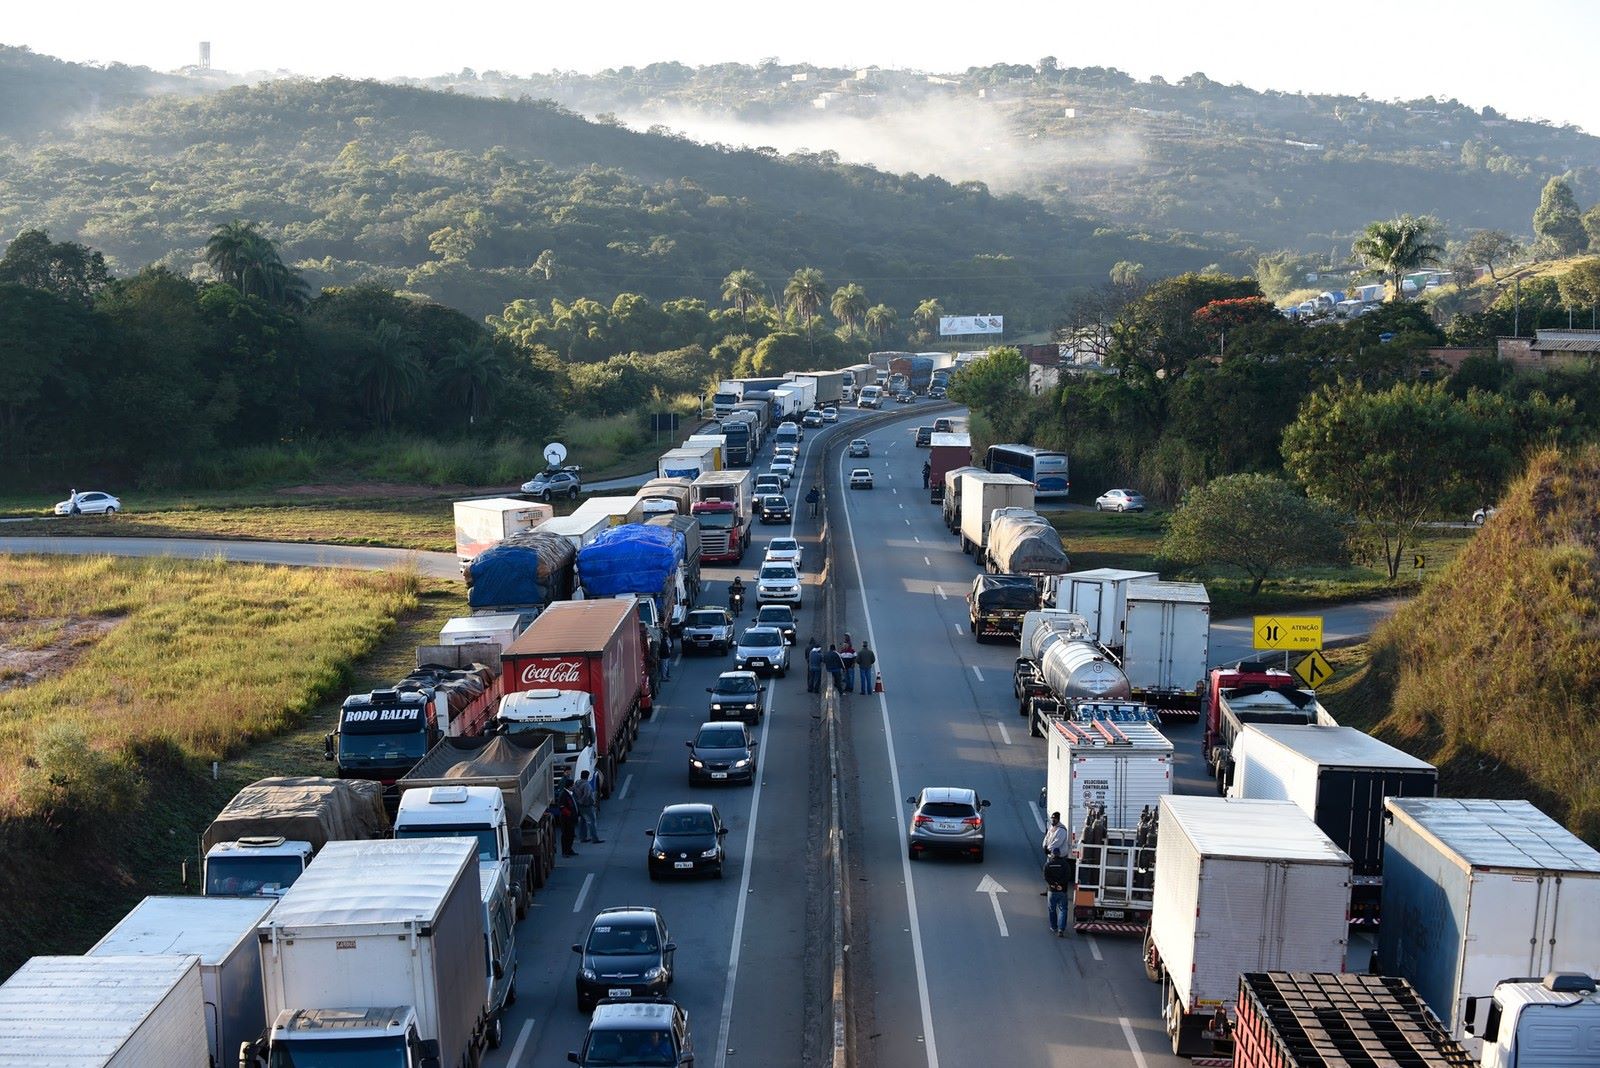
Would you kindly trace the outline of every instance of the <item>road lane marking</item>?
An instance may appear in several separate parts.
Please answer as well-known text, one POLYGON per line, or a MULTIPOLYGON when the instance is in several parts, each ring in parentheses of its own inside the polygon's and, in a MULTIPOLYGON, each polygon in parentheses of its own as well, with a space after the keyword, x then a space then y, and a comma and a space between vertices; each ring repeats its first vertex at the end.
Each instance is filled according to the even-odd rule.
MULTIPOLYGON (((908 852, 897 849, 902 872, 914 966, 916 977, 927 1068, 939 1068, 928 979, 924 957, 913 875, 908 852)), ((908 840, 904 808, 897 802, 906 795, 902 788, 886 696, 882 693, 876 693, 884 733, 899 840, 903 842, 908 840)), ((848 510, 845 514, 847 536, 869 641, 879 649, 884 648, 876 637, 862 569, 854 538, 853 519, 848 510)), ((845 476, 844 457, 840 456, 839 477, 842 483, 845 476)), ((717 1068, 724 1068, 720 1053, 717 1068)))
POLYGON ((1008 730, 1003 722, 998 722, 997 726, 1001 734, 1004 744, 1011 745, 1012 743, 1008 730))
POLYGON ((1045 832, 1046 826, 1043 816, 1038 806, 1034 804, 1029 804, 1028 808, 1034 819, 1041 833, 1045 832))
POLYGON ((1100 949, 1096 940, 1092 934, 1086 934, 1085 936, 1091 952, 1092 956, 1095 961, 1104 961, 1100 949))
POLYGON ((535 1022, 534 1018, 530 1018, 524 1022, 518 1037, 511 1051, 507 1063, 509 1068, 515 1068, 519 1064, 526 1045, 531 1035, 535 1022))
POLYGON ((595 878, 595 873, 591 872, 585 876, 578 895, 573 906, 572 912, 576 914, 581 910, 595 878))
POLYGON ((976 677, 978 682, 983 682, 984 678, 980 668, 976 665, 971 665, 971 669, 976 677))
POLYGON ((924 556, 925 565, 931 567, 931 561, 928 556, 924 556))
MULTIPOLYGON (((732 932, 727 978, 720 1023, 720 1038, 714 1068, 725 1068, 729 1044, 729 1038, 742 944, 742 935, 750 893, 750 882, 753 868, 754 844, 764 773, 755 776, 743 859, 739 892, 732 932)), ((772 704, 776 686, 769 686, 765 697, 759 742, 761 755, 768 753, 767 735, 772 715, 772 704)))
POLYGON ((625 799, 631 786, 634 776, 630 772, 625 778, 621 786, 616 795, 618 800, 625 799))
POLYGON ((902 510, 904 509, 904 505, 905 504, 901 503, 896 506, 902 510))
POLYGON ((976 889, 978 893, 988 894, 1001 937, 1009 937, 1009 931, 1001 908, 998 901, 998 895, 1009 892, 991 876, 986 874, 976 889))
POLYGON ((920 537, 914 535, 914 542, 920 544, 920 537))
POLYGON ((911 525, 909 519, 905 519, 904 521, 908 526, 911 525))
POLYGON ((934 588, 936 592, 941 599, 949 599, 941 586, 936 584, 934 588))
POLYGON ((1117 1017, 1128 1045, 1138 1068, 1148 1068, 1145 1059, 1137 1043, 1130 1021, 1125 1017, 1117 1017))

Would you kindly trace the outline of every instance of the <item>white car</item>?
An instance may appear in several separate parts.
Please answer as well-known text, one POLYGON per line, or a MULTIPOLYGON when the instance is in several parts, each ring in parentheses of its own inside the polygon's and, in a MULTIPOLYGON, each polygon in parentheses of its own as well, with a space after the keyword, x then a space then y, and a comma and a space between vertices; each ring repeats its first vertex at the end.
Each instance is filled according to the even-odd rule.
POLYGON ((848 449, 848 455, 852 458, 864 458, 870 456, 870 446, 868 440, 861 438, 851 440, 848 449))
POLYGON ((57 515, 70 515, 74 514, 93 515, 115 515, 122 507, 119 499, 109 494, 98 491, 76 491, 66 500, 55 504, 53 512, 57 515))
POLYGON ((872 489, 874 484, 872 471, 866 468, 856 468, 850 473, 849 484, 849 489, 872 489))
POLYGON ((1112 489, 1098 497, 1095 502, 1096 511, 1114 511, 1118 512, 1143 511, 1146 506, 1145 498, 1135 491, 1124 489, 1112 489))
POLYGON ((736 650, 736 665, 738 669, 751 671, 757 674, 769 673, 781 677, 786 677, 790 664, 790 651, 781 630, 775 627, 758 626, 747 629, 739 638, 736 650))
POLYGON ((786 488, 794 476, 795 468, 793 461, 786 458, 776 458, 769 467, 769 473, 777 475, 782 481, 786 488))
POLYGON ((792 537, 782 537, 772 539, 768 546, 766 553, 766 562, 793 563, 797 569, 802 568, 803 548, 797 539, 792 537))
POLYGON ((785 442, 774 445, 774 460, 787 459, 793 462, 797 460, 798 456, 798 446, 792 443, 785 442))
POLYGON ((802 587, 799 569, 793 563, 777 562, 764 562, 758 573, 756 601, 758 606, 768 604, 788 604, 798 609, 802 606, 802 587))
POLYGON ((822 418, 825 423, 836 423, 838 420, 838 410, 834 407, 830 406, 822 409, 822 418))
POLYGON ((1477 509, 1473 514, 1471 520, 1475 525, 1482 526, 1488 519, 1493 517, 1497 512, 1497 507, 1493 506, 1487 506, 1477 509))

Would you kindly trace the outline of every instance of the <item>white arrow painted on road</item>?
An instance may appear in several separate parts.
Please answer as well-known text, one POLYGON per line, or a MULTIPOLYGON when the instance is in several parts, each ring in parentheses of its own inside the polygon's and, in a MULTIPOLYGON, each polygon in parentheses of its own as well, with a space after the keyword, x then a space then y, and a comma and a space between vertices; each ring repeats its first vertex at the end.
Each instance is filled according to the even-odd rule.
POLYGON ((998 901, 998 895, 1009 892, 990 875, 985 875, 976 889, 977 893, 989 894, 1001 937, 1009 937, 1008 928, 998 901))

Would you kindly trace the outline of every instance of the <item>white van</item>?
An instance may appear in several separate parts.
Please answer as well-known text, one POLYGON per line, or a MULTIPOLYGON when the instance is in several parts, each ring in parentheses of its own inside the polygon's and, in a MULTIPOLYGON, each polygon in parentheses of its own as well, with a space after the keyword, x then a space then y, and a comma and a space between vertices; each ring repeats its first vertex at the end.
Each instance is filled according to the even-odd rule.
POLYGON ((879 409, 881 406, 883 391, 881 386, 873 385, 861 388, 858 404, 858 408, 865 409, 879 409))

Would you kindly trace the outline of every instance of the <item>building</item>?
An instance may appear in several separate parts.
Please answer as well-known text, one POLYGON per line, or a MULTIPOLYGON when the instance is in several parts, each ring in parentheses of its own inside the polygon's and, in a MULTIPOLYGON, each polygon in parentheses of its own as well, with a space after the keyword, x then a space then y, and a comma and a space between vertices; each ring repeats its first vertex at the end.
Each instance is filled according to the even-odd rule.
POLYGON ((1556 362, 1587 359, 1593 360, 1600 356, 1600 329, 1568 329, 1546 330, 1536 330, 1534 338, 1518 337, 1497 337, 1496 350, 1501 359, 1509 361, 1519 371, 1536 370, 1547 367, 1556 362))
POLYGON ((1029 390, 1036 395, 1057 388, 1060 383, 1065 345, 1053 344, 1019 344, 1017 347, 1028 365, 1028 378, 1029 390))

